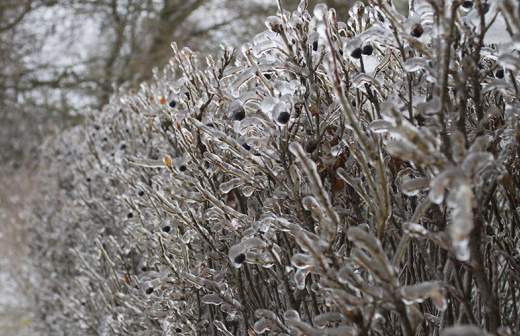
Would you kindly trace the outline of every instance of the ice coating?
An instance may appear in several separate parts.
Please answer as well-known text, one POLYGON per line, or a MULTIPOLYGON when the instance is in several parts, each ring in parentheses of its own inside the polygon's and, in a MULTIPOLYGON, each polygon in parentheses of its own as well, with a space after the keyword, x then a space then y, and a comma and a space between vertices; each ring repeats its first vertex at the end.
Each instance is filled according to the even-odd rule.
MULTIPOLYGON (((137 92, 118 97, 101 113, 91 114, 89 127, 71 129, 47 156, 54 173, 72 170, 70 180, 60 175, 60 183, 43 196, 35 247, 42 265, 52 270, 58 257, 71 268, 58 271, 68 286, 54 287, 51 279, 41 279, 49 306, 61 301, 68 320, 102 321, 101 331, 116 330, 116 334, 154 335, 185 333, 236 335, 261 334, 300 335, 450 335, 454 321, 471 321, 479 327, 454 330, 498 330, 499 324, 514 325, 514 310, 508 305, 518 298, 514 278, 518 235, 516 224, 518 169, 518 58, 513 43, 495 48, 486 45, 477 53, 480 30, 471 28, 460 8, 451 9, 454 2, 446 1, 441 8, 434 2, 416 1, 408 16, 383 1, 356 2, 347 17, 323 5, 308 10, 304 0, 294 13, 282 8, 266 21, 267 28, 240 49, 223 48, 222 53, 205 59, 190 50, 173 48, 172 62, 137 92), (171 94, 175 99, 174 107, 157 103, 157 97, 171 94), (53 245, 63 246, 74 253, 61 254, 53 245)), ((500 9, 509 3, 505 0, 488 10, 516 19, 515 12, 500 9)))

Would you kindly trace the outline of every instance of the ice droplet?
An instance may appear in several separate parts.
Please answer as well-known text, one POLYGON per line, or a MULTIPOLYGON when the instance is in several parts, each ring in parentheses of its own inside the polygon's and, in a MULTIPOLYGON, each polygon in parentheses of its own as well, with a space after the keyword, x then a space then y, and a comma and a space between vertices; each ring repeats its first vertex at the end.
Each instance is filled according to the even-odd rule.
POLYGON ((301 253, 297 253, 292 256, 291 261, 292 265, 299 269, 303 269, 313 267, 315 263, 314 259, 311 255, 301 253))
POLYGON ((327 5, 323 3, 318 3, 314 8, 313 13, 316 18, 321 21, 325 19, 327 15, 328 9, 327 5))
POLYGON ((404 70, 407 72, 415 72, 419 70, 423 70, 428 68, 428 61, 425 59, 421 57, 415 57, 408 59, 403 65, 404 70))
POLYGON ((438 281, 429 281, 409 286, 405 286, 400 289, 402 299, 405 304, 409 304, 420 303, 429 298, 433 300, 432 301, 439 310, 445 310, 447 306, 445 295, 445 290, 438 281))
POLYGON ((467 261, 470 259, 469 240, 470 239, 464 239, 460 240, 454 240, 452 244, 453 244, 453 246, 454 252, 458 260, 463 261, 467 261))
POLYGON ((309 268, 305 268, 303 269, 299 269, 295 272, 294 277, 295 282, 298 289, 303 290, 305 287, 305 281, 307 276, 310 272, 310 270, 309 268))
POLYGON ((448 200, 448 206, 451 210, 451 223, 449 227, 449 232, 456 257, 462 261, 468 261, 470 256, 469 245, 469 235, 473 229, 473 213, 472 209, 474 196, 470 185, 466 181, 462 181, 450 192, 448 200))
POLYGON ((418 195, 421 191, 421 190, 428 189, 430 185, 430 180, 427 178, 420 178, 422 177, 415 178, 407 176, 404 176, 401 183, 400 188, 403 193, 407 196, 414 196, 418 195))
POLYGON ((220 191, 225 194, 229 193, 232 190, 238 187, 243 184, 243 182, 241 178, 233 178, 228 181, 221 183, 219 187, 220 191))
POLYGON ((413 237, 422 237, 427 236, 431 233, 425 228, 420 224, 412 223, 408 222, 403 225, 403 228, 406 233, 413 237))
POLYGON ((215 294, 207 294, 201 298, 201 301, 206 304, 213 305, 219 305, 223 303, 223 300, 219 295, 215 294))
POLYGON ((255 322, 254 327, 254 331, 258 334, 262 334, 267 332, 270 331, 273 326, 273 322, 265 318, 263 318, 255 322))
POLYGON ((313 321, 316 326, 321 327, 325 326, 329 323, 334 323, 341 322, 343 319, 342 314, 338 312, 326 312, 313 317, 313 321))
POLYGON ((392 127, 392 123, 386 120, 378 119, 380 120, 374 120, 374 121, 370 123, 370 128, 373 132, 378 133, 384 133, 389 131, 392 127))

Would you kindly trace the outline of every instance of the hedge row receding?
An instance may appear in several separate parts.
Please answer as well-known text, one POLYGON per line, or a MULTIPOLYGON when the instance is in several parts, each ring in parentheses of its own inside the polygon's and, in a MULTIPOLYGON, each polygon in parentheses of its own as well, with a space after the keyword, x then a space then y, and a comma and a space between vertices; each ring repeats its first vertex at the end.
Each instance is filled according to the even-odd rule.
POLYGON ((50 143, 41 164, 42 192, 35 204, 32 252, 39 270, 38 303, 45 330, 51 335, 390 335, 441 335, 445 336, 514 335, 520 330, 520 127, 520 52, 520 13, 518 1, 416 1, 404 17, 386 0, 373 0, 353 5, 347 18, 321 4, 310 10, 304 0, 293 13, 283 9, 266 20, 267 29, 239 50, 224 48, 220 56, 203 58, 187 49, 178 50, 174 44, 170 64, 137 92, 116 95, 103 111, 89 113, 87 125, 69 130, 50 143))

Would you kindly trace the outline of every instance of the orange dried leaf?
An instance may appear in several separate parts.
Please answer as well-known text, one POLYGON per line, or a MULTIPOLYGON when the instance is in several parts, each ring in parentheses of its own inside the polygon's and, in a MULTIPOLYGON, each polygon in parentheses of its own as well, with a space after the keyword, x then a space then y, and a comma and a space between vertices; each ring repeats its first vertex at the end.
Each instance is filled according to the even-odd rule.
POLYGON ((163 162, 166 167, 171 168, 173 167, 173 160, 169 155, 165 155, 163 158, 163 162))

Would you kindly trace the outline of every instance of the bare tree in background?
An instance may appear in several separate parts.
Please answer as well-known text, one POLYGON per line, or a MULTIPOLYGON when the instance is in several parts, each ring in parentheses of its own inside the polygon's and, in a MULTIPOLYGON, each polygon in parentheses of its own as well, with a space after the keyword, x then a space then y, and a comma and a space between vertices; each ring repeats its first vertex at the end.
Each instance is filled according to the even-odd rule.
MULTIPOLYGON (((91 108, 99 109, 107 103, 116 87, 130 89, 151 78, 153 68, 165 66, 170 56, 170 42, 175 41, 179 44, 204 53, 217 50, 223 41, 237 46, 263 28, 263 21, 276 5, 276 1, 198 0, 1 0, 0 5, 0 56, 2 60, 0 75, 0 158, 3 162, 13 159, 19 160, 30 158, 30 153, 46 134, 55 132, 80 121, 83 110, 91 108)), ((344 17, 350 1, 327 0, 328 4, 337 8, 339 17, 344 17)), ((283 1, 285 8, 295 8, 297 0, 283 1)))
POLYGON ((27 28, 25 21, 32 12, 47 5, 47 1, 31 0, 6 0, 0 2, 0 58, 1 62, 0 71, 0 161, 4 162, 11 158, 22 157, 25 149, 23 144, 33 142, 38 136, 40 132, 38 125, 42 124, 41 116, 32 105, 32 99, 24 99, 27 92, 33 89, 31 83, 23 80, 37 69, 27 64, 25 56, 36 53, 37 42, 27 28))

